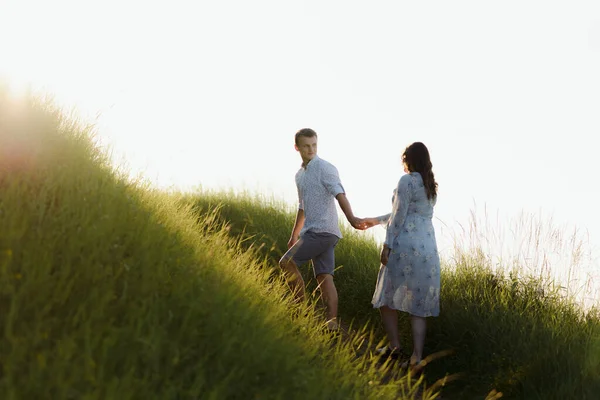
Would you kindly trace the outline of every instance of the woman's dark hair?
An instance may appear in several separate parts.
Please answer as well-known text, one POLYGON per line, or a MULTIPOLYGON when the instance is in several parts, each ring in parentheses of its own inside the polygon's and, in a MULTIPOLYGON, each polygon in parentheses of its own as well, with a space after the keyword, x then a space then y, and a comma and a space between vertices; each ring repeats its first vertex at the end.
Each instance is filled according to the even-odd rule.
POLYGON ((438 184, 436 183, 432 169, 432 165, 427 147, 422 142, 415 142, 408 146, 407 146, 402 156, 402 161, 406 165, 409 172, 419 172, 422 178, 428 199, 433 199, 437 194, 437 188, 438 184))

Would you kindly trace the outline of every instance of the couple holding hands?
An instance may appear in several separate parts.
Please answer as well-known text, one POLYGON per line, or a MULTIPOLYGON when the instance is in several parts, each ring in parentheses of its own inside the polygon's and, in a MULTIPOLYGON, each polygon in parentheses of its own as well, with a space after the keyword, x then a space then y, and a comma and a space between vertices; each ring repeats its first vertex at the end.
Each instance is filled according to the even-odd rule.
POLYGON ((317 133, 311 129, 301 129, 295 135, 295 147, 302 159, 302 165, 295 178, 298 192, 299 206, 287 251, 279 263, 297 300, 304 301, 304 281, 297 267, 312 260, 315 274, 327 312, 327 327, 332 331, 339 329, 337 318, 338 295, 333 279, 335 265, 334 248, 342 236, 338 223, 336 200, 353 228, 363 230, 383 223, 386 227, 386 234, 380 258, 381 264, 372 301, 374 308, 379 308, 389 344, 377 350, 380 355, 397 360, 402 352, 398 328, 398 311, 409 313, 411 318, 413 345, 412 355, 405 365, 416 366, 423 360, 423 350, 426 332, 426 317, 439 315, 440 263, 432 218, 437 196, 437 187, 428 150, 423 143, 415 142, 408 146, 401 155, 405 174, 400 179, 393 195, 391 212, 376 218, 358 218, 354 216, 335 166, 317 156, 317 133))

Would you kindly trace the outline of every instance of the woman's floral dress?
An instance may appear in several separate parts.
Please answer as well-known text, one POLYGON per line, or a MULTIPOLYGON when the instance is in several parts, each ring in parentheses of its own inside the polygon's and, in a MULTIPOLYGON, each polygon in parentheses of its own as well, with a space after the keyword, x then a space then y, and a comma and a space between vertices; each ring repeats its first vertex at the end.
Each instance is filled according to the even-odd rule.
POLYGON ((394 192, 392 213, 379 217, 380 221, 387 224, 385 243, 391 250, 387 266, 381 265, 372 302, 375 308, 386 306, 418 317, 439 316, 440 275, 440 262, 432 219, 436 198, 428 200, 421 175, 417 172, 412 172, 401 177, 397 188, 394 192))

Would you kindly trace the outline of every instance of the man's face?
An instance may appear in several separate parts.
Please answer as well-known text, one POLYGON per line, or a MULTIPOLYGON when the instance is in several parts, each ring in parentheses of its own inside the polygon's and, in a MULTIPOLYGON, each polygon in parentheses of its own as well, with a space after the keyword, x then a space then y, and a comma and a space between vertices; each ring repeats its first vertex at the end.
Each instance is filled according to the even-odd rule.
POLYGON ((315 157, 317 153, 317 137, 306 137, 302 136, 298 138, 298 142, 295 146, 296 149, 300 154, 304 163, 307 163, 315 157))

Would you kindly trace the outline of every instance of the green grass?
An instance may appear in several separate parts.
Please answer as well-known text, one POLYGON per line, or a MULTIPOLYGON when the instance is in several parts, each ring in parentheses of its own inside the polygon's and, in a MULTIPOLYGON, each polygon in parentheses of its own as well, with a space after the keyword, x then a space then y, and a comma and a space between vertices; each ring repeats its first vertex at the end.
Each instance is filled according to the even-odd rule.
MULTIPOLYGON (((340 316, 353 333, 347 341, 332 341, 322 333, 316 292, 305 310, 293 306, 277 265, 289 238, 295 211, 278 200, 243 194, 200 192, 192 195, 170 194, 149 189, 143 182, 133 182, 115 170, 93 141, 93 130, 69 120, 47 103, 29 100, 19 105, 0 90, 0 361, 0 399, 172 399, 271 398, 328 399, 412 398, 416 388, 406 377, 388 381, 365 348, 371 348, 383 337, 377 312, 370 305, 378 268, 378 249, 373 237, 346 229, 337 249, 336 283, 340 294, 340 316)), ((446 375, 456 379, 441 390, 445 399, 481 399, 494 389, 514 399, 595 399, 600 391, 600 317, 597 310, 584 312, 542 279, 517 277, 494 272, 484 254, 458 251, 443 267, 441 317, 430 319, 426 351, 431 354, 450 350, 454 353, 435 359, 426 367, 427 386, 446 375)), ((400 319, 405 345, 410 348, 407 319, 400 319)), ((310 270, 303 268, 311 293, 316 288, 310 270)), ((422 398, 433 398, 433 392, 426 391, 422 398)))
POLYGON ((65 118, 47 102, 28 100, 19 104, 0 91, 0 291, 0 399, 290 399, 350 399, 391 398, 418 389, 406 378, 379 384, 382 377, 370 356, 355 360, 355 348, 370 337, 368 331, 345 343, 333 341, 322 333, 319 320, 310 307, 306 316, 292 307, 285 284, 271 273, 260 253, 245 248, 210 212, 200 216, 168 194, 152 190, 140 182, 130 182, 110 166, 107 157, 93 145, 93 130, 65 118))
MULTIPOLYGON (((229 225, 231 235, 241 239, 245 247, 257 249, 266 262, 272 274, 279 275, 278 260, 285 253, 293 224, 296 210, 275 199, 247 193, 239 194, 207 191, 199 194, 185 195, 178 200, 185 204, 191 204, 195 213, 200 216, 212 212, 219 220, 229 225)), ((371 305, 370 301, 377 278, 379 253, 372 236, 366 232, 355 232, 348 226, 342 225, 343 238, 336 247, 336 285, 343 298, 339 305, 339 312, 347 324, 354 323, 360 325, 378 321, 371 305)), ((306 265, 301 271, 306 282, 309 294, 316 290, 316 282, 310 268, 306 265)))
MULTIPOLYGON (((595 398, 600 391, 600 320, 597 310, 583 311, 572 299, 561 296, 552 283, 536 277, 521 277, 495 272, 486 256, 476 251, 466 254, 457 248, 455 257, 443 263, 441 313, 439 318, 430 318, 426 351, 430 354, 453 353, 433 360, 427 368, 427 380, 431 382, 448 377, 454 380, 441 393, 450 398, 470 399, 483 398, 494 389, 509 398, 532 399, 576 399, 595 398)), ((259 248, 273 274, 278 274, 277 261, 284 251, 293 224, 294 210, 275 200, 245 193, 239 194, 204 191, 180 199, 186 204, 192 204, 195 212, 200 215, 217 210, 217 217, 231 225, 230 235, 243 238, 244 246, 259 248)), ((378 268, 378 250, 374 239, 361 233, 347 230, 336 251, 338 269, 336 279, 340 300, 340 315, 342 320, 356 325, 373 327, 376 339, 383 339, 378 313, 370 305, 378 268)), ((405 316, 400 322, 405 345, 410 348, 409 322, 405 316)), ((302 271, 306 278, 311 279, 309 267, 305 266, 302 271)), ((314 281, 308 286, 314 290, 314 281)))

